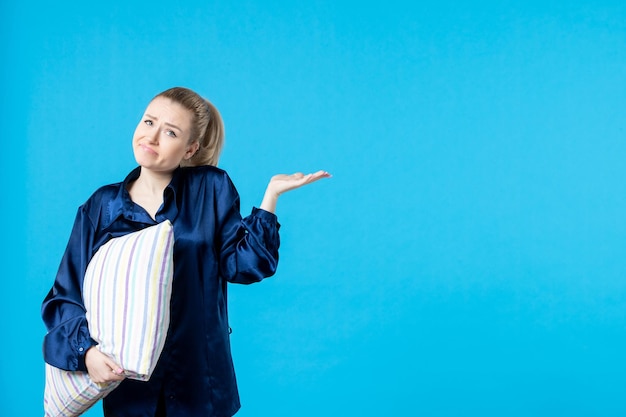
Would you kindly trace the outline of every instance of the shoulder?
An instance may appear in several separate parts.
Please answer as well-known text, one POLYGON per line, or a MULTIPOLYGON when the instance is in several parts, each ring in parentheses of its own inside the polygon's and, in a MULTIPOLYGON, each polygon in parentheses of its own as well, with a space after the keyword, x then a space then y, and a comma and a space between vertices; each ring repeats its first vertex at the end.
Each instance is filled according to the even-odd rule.
POLYGON ((180 168, 180 177, 188 184, 212 183, 216 184, 225 183, 231 184, 230 178, 226 171, 220 168, 214 166, 210 166, 185 167, 180 168))
POLYGON ((238 199, 238 193, 231 179, 225 170, 212 166, 200 166, 196 167, 186 167, 180 168, 179 177, 180 179, 175 187, 186 195, 193 199, 197 198, 200 199, 215 198, 226 201, 229 201, 238 199))
POLYGON ((123 181, 118 182, 102 186, 93 193, 83 205, 83 207, 88 208, 103 207, 101 206, 109 205, 114 201, 122 202, 122 200, 130 198, 125 190, 128 184, 135 180, 139 177, 141 171, 140 167, 137 167, 128 174, 123 181))
POLYGON ((99 206, 105 204, 114 199, 118 197, 123 186, 123 182, 118 182, 120 183, 109 184, 101 187, 96 190, 86 201, 83 206, 87 208, 95 206, 99 206))
POLYGON ((216 176, 218 177, 227 175, 226 171, 222 169, 215 166, 207 165, 203 165, 204 166, 182 167, 180 168, 181 174, 188 177, 207 176, 216 176))
POLYGON ((92 224, 98 224, 101 222, 97 219, 104 220, 103 217, 107 218, 111 217, 111 210, 117 206, 121 208, 122 192, 124 185, 123 181, 99 187, 79 208, 79 214, 90 219, 92 224), (114 204, 117 200, 118 204, 114 204))

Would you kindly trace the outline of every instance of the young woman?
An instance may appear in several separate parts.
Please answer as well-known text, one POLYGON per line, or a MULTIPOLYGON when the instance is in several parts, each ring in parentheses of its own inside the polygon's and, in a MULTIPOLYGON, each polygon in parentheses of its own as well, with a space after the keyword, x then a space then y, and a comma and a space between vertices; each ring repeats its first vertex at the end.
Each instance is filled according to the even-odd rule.
POLYGON ((244 219, 240 216, 238 194, 227 174, 216 166, 224 138, 222 120, 216 108, 192 90, 176 87, 158 94, 149 104, 134 133, 132 144, 138 166, 122 182, 101 187, 79 208, 73 229, 54 284, 43 303, 42 315, 48 331, 44 341, 44 357, 47 363, 61 369, 86 371, 95 383, 124 380, 104 401, 105 416, 233 416, 240 406, 230 349, 227 309, 227 282, 249 284, 274 274, 278 262, 279 226, 274 213, 278 197, 283 193, 329 176, 324 170, 311 174, 277 175, 271 178, 260 206, 244 219), (124 379, 124 371, 108 356, 100 352, 89 334, 81 292, 85 271, 92 256, 108 240, 166 221, 170 220, 174 228, 174 276, 171 303, 171 319, 165 347, 150 381, 146 382, 124 379))

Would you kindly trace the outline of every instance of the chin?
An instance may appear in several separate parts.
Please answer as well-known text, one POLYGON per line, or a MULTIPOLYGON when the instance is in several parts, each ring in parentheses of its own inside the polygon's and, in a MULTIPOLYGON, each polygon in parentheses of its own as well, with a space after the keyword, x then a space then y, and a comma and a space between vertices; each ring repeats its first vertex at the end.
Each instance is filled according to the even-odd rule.
POLYGON ((135 160, 137 164, 143 167, 148 168, 149 168, 154 165, 154 161, 147 157, 136 152, 134 156, 135 156, 135 160))

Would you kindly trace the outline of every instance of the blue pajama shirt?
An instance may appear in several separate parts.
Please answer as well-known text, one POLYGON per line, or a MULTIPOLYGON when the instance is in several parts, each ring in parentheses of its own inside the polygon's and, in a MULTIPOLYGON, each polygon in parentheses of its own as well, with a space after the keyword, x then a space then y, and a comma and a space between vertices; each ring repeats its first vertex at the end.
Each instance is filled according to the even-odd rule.
POLYGON ((274 274, 278 265, 279 225, 275 214, 255 208, 247 218, 241 218, 239 196, 227 173, 215 166, 177 168, 164 192, 164 201, 154 219, 141 207, 132 201, 128 192, 128 185, 139 177, 141 167, 132 171, 123 182, 105 186, 99 189, 79 208, 69 241, 53 286, 42 305, 42 316, 48 330, 44 340, 44 360, 60 369, 86 371, 83 354, 96 343, 91 339, 87 325, 82 297, 82 284, 88 263, 99 247, 111 239, 169 220, 174 226, 174 274, 171 304, 171 320, 165 347, 150 381, 144 382, 127 379, 104 399, 105 415, 118 417, 133 416, 153 416, 159 401, 164 405, 168 416, 233 416, 240 406, 230 347, 227 305, 227 282, 252 284, 274 274))

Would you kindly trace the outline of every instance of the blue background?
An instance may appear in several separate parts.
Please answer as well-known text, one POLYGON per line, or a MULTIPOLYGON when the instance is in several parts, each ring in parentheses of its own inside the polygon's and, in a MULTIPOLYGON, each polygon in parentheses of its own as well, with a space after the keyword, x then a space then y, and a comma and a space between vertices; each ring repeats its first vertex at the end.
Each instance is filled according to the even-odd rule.
MULTIPOLYGON (((39 315, 40 302, 52 284, 78 206, 100 185, 119 181, 135 166, 129 141, 147 102, 157 93, 176 84, 191 87, 215 102, 226 120, 227 144, 219 165, 230 173, 242 196, 244 214, 260 201, 268 177, 277 172, 329 170, 335 177, 283 196, 277 208, 282 227, 281 265, 275 278, 250 287, 231 287, 230 298, 233 349, 243 405, 239 416, 626 416, 626 163, 626 6, 623 1, 348 2, 344 1, 273 2, 251 1, 234 2, 195 1, 1 2, 2 92, 1 205, 4 235, 2 254, 4 296, 0 308, 0 416, 42 415, 43 371, 41 343, 45 330, 39 315)), ((101 416, 100 405, 87 414, 101 416)))

